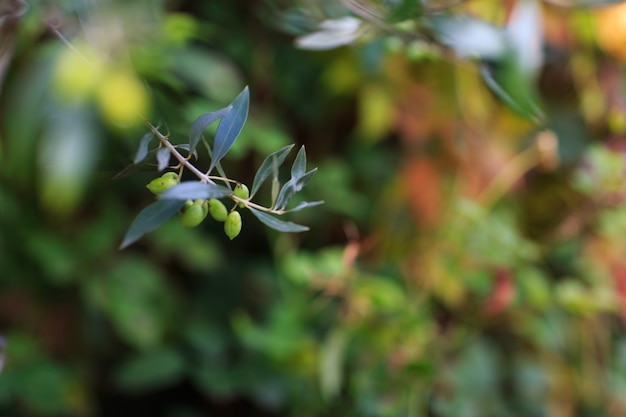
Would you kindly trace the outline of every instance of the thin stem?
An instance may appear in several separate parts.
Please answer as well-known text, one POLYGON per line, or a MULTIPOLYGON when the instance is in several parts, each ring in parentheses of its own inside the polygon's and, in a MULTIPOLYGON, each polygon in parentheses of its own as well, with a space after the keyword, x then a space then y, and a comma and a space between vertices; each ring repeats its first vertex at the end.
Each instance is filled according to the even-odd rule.
POLYGON ((252 202, 252 201, 238 197, 234 194, 229 196, 230 198, 238 203, 242 203, 245 207, 254 208, 261 211, 273 214, 280 215, 284 214, 287 211, 283 210, 279 210, 265 207, 252 202))
MULTIPOLYGON (((225 177, 209 176, 198 169, 186 158, 170 143, 169 139, 165 136, 154 126, 148 122, 146 122, 150 129, 159 139, 163 146, 167 147, 175 158, 180 162, 180 164, 192 172, 204 183, 215 184, 213 179, 227 182, 238 183, 240 182, 225 177)), ((286 210, 277 210, 260 205, 239 197, 233 194, 227 196, 237 203, 242 203, 245 207, 252 208, 265 212, 278 215, 284 214, 286 210)))
POLYGON ((239 183, 239 181, 231 179, 224 177, 218 176, 214 176, 208 175, 208 179, 209 178, 213 180, 217 180, 225 182, 235 183, 235 184, 239 183))
POLYGON ((189 160, 182 155, 169 141, 167 137, 160 133, 158 129, 148 122, 146 122, 150 129, 159 139, 162 144, 169 149, 171 153, 184 167, 188 169, 198 177, 202 182, 211 184, 215 184, 215 182, 189 162, 189 160))

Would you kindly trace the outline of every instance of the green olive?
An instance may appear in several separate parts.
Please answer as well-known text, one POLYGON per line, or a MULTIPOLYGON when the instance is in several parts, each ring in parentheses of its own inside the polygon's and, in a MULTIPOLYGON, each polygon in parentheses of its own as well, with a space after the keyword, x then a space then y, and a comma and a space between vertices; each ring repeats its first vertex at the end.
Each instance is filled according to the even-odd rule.
POLYGON ((209 205, 209 211, 211 215, 216 221, 223 222, 227 219, 228 213, 227 209, 223 203, 219 200, 214 198, 214 199, 209 200, 208 207, 209 205))
POLYGON ((175 172, 165 172, 161 177, 161 178, 166 179, 173 179, 179 182, 179 175, 175 172))
POLYGON ((238 236, 241 231, 242 227, 242 222, 241 217, 239 212, 235 211, 229 213, 225 221, 224 225, 224 229, 225 233, 229 238, 231 240, 238 236))
MULTIPOLYGON (((235 187, 233 192, 235 196, 239 197, 239 198, 247 200, 249 197, 249 191, 248 187, 244 184, 240 183, 238 183, 235 187)), ((243 203, 239 203, 239 207, 243 207, 244 205, 243 203)))
POLYGON ((191 206, 186 209, 182 215, 181 222, 181 226, 190 228, 198 226, 206 217, 207 213, 205 206, 205 200, 196 200, 191 206))
POLYGON ((153 193, 157 195, 161 194, 168 189, 178 184, 179 182, 179 176, 174 172, 167 172, 160 177, 152 180, 146 187, 153 193))

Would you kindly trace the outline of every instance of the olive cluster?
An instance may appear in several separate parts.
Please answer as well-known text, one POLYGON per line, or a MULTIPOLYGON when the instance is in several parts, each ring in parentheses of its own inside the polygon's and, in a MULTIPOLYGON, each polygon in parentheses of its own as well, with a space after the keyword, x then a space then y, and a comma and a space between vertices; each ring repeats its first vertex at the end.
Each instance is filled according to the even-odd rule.
MULTIPOLYGON (((181 212, 181 226, 190 228, 200 225, 209 214, 215 220, 224 223, 224 233, 232 240, 240 234, 242 227, 242 221, 240 213, 236 210, 237 204, 229 211, 226 207, 223 202, 218 199, 214 198, 209 200, 199 199, 194 201, 187 200, 181 212)), ((160 177, 153 180, 146 186, 150 191, 157 195, 178 184, 180 180, 179 175, 173 172, 167 172, 160 177)), ((238 183, 234 188, 233 195, 244 200, 249 198, 249 190, 246 185, 238 183)), ((242 207, 243 203, 239 202, 237 206, 242 207)))

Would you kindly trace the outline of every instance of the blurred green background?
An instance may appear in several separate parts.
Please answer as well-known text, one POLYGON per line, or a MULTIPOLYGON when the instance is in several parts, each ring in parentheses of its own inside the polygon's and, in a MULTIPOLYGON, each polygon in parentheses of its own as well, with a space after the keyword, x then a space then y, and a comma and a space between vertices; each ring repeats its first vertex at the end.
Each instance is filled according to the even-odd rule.
MULTIPOLYGON (((0 11, 0 414, 8 416, 259 416, 614 417, 626 415, 626 185, 625 6, 590 8, 567 1, 243 1, 89 1, 1 0, 0 11), (162 126, 174 143, 184 143, 194 118, 230 103, 246 84, 251 88, 250 116, 241 136, 222 164, 231 177, 249 184, 265 155, 291 143, 306 146, 309 164, 320 169, 302 193, 307 200, 325 200, 325 205, 291 215, 289 219, 312 227, 304 234, 276 234, 245 214, 242 234, 231 243, 214 221, 189 230, 173 220, 122 252, 117 249, 134 216, 154 198, 144 186, 158 174, 152 165, 113 180, 131 161, 145 128, 139 114, 162 126), (535 84, 544 118, 534 119, 487 88, 475 59, 459 60, 458 44, 445 44, 459 27, 454 25, 439 37, 413 37, 444 10, 447 17, 468 14, 500 26, 523 21, 520 39, 536 43, 542 55, 521 55, 516 65, 536 64, 534 75, 520 79, 504 62, 483 61, 516 102, 527 105, 535 99, 529 88, 535 84), (314 32, 322 20, 361 13, 379 17, 352 45, 317 51, 296 48, 294 38, 314 32)), ((481 44, 480 33, 460 31, 460 39, 481 44)))

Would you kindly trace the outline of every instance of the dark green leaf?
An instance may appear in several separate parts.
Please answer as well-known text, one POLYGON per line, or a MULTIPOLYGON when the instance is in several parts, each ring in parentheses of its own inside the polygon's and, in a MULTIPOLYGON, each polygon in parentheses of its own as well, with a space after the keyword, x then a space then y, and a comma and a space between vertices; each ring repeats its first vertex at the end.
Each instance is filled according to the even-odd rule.
POLYGON ((188 182, 183 182, 165 191, 160 197, 163 200, 189 200, 218 198, 222 198, 232 194, 232 191, 223 186, 215 184, 209 184, 198 181, 186 181, 188 182))
POLYGON ((158 165, 158 171, 161 171, 168 167, 170 159, 171 153, 169 149, 165 147, 158 149, 156 156, 157 161, 158 165))
POLYGON ((304 174, 301 178, 291 178, 288 182, 284 184, 279 194, 276 202, 275 207, 279 209, 284 209, 288 203, 291 198, 305 186, 315 173, 318 169, 316 168, 304 174))
POLYGON ((138 164, 145 159, 148 153, 148 148, 150 141, 154 138, 154 134, 152 132, 148 132, 141 138, 140 143, 133 161, 134 164, 138 164))
POLYGON ((248 207, 252 214, 256 217, 263 223, 267 226, 275 230, 282 232, 286 232, 290 233, 297 232, 301 232, 309 230, 308 227, 290 222, 283 221, 279 220, 275 217, 262 211, 249 207, 248 207))
POLYGON ((293 144, 285 147, 268 155, 263 162, 256 173, 253 182, 251 192, 251 197, 255 195, 258 190, 264 182, 273 172, 274 166, 278 167, 282 164, 285 159, 286 155, 290 152, 294 145, 293 144))
POLYGON ((292 166, 291 173, 291 177, 296 180, 300 178, 305 174, 306 170, 306 154, 304 146, 302 146, 299 151, 296 157, 292 166))
POLYGON ((189 140, 189 148, 191 151, 195 151, 204 130, 210 125, 217 120, 221 118, 232 110, 232 106, 227 107, 213 112, 203 114, 196 119, 193 123, 190 129, 189 140))
POLYGON ((216 132, 213 149, 213 155, 209 171, 213 169, 228 152, 239 135, 247 119, 249 104, 249 90, 247 86, 231 104, 232 109, 222 118, 216 132))
POLYGON ((291 209, 290 209, 285 212, 294 212, 299 211, 306 208, 313 207, 324 204, 324 201, 314 201, 312 202, 301 202, 291 209))
POLYGON ((135 219, 129 228, 120 246, 120 250, 140 239, 146 233, 150 232, 156 229, 177 213, 184 204, 184 200, 158 200, 142 210, 135 219))

